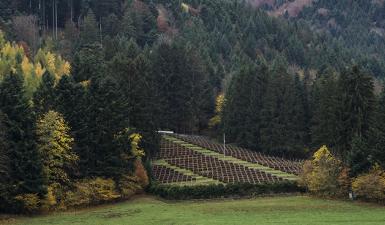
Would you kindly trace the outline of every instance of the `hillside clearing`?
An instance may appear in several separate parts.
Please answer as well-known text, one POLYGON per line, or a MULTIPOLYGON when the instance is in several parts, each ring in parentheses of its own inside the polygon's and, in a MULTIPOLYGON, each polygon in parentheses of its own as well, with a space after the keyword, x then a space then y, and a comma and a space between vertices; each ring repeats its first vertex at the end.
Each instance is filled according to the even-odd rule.
POLYGON ((317 199, 305 196, 275 197, 265 197, 253 199, 231 200, 191 201, 166 202, 157 199, 151 196, 144 196, 131 201, 117 204, 77 211, 59 213, 47 216, 42 216, 31 218, 19 218, 7 223, 13 225, 78 224, 85 225, 112 224, 116 225, 123 224, 139 225, 144 224, 222 224, 288 224, 299 225, 303 224, 324 225, 354 224, 365 225, 363 224, 379 225, 385 223, 385 207, 369 204, 317 199))

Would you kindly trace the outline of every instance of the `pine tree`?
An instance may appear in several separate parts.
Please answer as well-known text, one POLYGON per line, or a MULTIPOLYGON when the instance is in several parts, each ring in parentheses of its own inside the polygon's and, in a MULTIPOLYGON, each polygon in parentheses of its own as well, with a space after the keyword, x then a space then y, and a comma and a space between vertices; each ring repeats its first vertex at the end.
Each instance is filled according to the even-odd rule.
POLYGON ((13 3, 12 5, 12 0, 2 0, 0 3, 0 19, 2 19, 6 21, 10 19, 14 12, 13 3))
POLYGON ((55 77, 50 74, 46 72, 42 77, 42 81, 40 85, 34 94, 33 98, 34 108, 35 113, 39 116, 40 116, 46 113, 54 107, 55 96, 55 88, 54 90, 55 82, 55 77))
POLYGON ((214 98, 212 88, 209 84, 206 71, 199 55, 192 50, 186 50, 180 43, 171 45, 164 43, 157 47, 157 52, 153 55, 154 65, 154 81, 157 87, 156 92, 159 106, 158 111, 161 129, 170 129, 181 133, 192 132, 199 132, 202 128, 203 124, 207 125, 210 118, 214 110, 214 98))
POLYGON ((7 135, 7 127, 8 119, 6 115, 0 111, 0 201, 4 204, 0 204, 0 211, 5 211, 8 207, 10 195, 11 186, 10 184, 11 176, 9 156, 10 151, 9 147, 9 143, 7 135))
POLYGON ((103 49, 98 45, 92 44, 94 45, 89 45, 85 46, 76 52, 72 65, 72 71, 73 79, 77 82, 81 82, 89 80, 94 77, 101 76, 105 74, 105 67, 103 49))
POLYGON ((7 132, 10 143, 9 148, 10 148, 9 157, 11 163, 11 179, 10 184, 13 185, 12 195, 31 193, 35 193, 41 196, 45 193, 45 180, 42 171, 42 161, 36 147, 34 131, 35 118, 24 93, 22 76, 15 74, 6 75, 0 86, 0 110, 7 115, 9 122, 9 126, 7 126, 7 132))
POLYGON ((90 44, 100 43, 100 35, 98 27, 98 23, 97 23, 94 12, 91 10, 89 10, 86 16, 85 16, 80 28, 80 42, 82 46, 90 44))
POLYGON ((342 102, 341 103, 341 114, 342 128, 340 131, 338 145, 337 149, 342 157, 346 159, 346 152, 350 150, 353 138, 357 137, 366 139, 368 137, 368 133, 370 126, 370 121, 373 115, 375 99, 374 92, 373 78, 361 72, 358 66, 354 66, 351 70, 342 72, 339 79, 338 84, 342 102))
POLYGON ((370 147, 369 158, 372 163, 377 163, 383 168, 385 168, 385 93, 383 88, 383 91, 376 105, 377 105, 374 116, 371 121, 371 125, 368 137, 368 144, 370 147))
POLYGON ((338 89, 336 77, 334 73, 329 69, 324 69, 319 76, 315 82, 313 86, 311 97, 311 105, 312 111, 311 126, 312 142, 311 146, 316 149, 320 146, 326 145, 334 148, 337 144, 339 134, 340 126, 339 113, 340 101, 338 97, 338 89))
POLYGON ((221 125, 223 128, 229 141, 235 142, 243 146, 258 150, 260 146, 260 117, 262 102, 261 100, 265 93, 266 89, 265 90, 267 79, 267 67, 263 62, 257 66, 250 62, 249 62, 240 69, 239 74, 236 74, 231 82, 228 92, 226 96, 223 120, 221 125))
POLYGON ((78 145, 77 153, 80 158, 80 167, 84 176, 97 176, 118 177, 128 171, 126 159, 122 156, 123 150, 117 147, 115 136, 129 126, 127 113, 126 109, 127 105, 124 97, 115 81, 110 78, 104 79, 93 79, 90 84, 86 100, 84 104, 86 108, 84 112, 85 120, 83 129, 79 131, 78 138, 78 145))
POLYGON ((261 115, 261 145, 263 150, 273 154, 289 157, 296 156, 304 156, 305 152, 304 150, 306 131, 305 120, 304 93, 302 89, 302 85, 300 80, 296 81, 294 76, 287 73, 285 63, 281 58, 277 58, 272 66, 267 89, 267 93, 264 98, 261 115))

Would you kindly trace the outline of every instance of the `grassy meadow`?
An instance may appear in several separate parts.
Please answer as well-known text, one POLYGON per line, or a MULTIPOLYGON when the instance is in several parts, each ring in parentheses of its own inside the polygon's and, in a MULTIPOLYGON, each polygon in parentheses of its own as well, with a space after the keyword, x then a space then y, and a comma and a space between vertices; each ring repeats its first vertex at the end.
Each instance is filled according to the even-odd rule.
POLYGON ((271 197, 263 197, 252 199, 230 200, 184 201, 164 201, 151 196, 141 196, 131 201, 110 205, 106 205, 98 207, 73 211, 56 213, 44 216, 11 218, 0 221, 0 224, 25 225, 62 225, 66 224, 81 225, 146 225, 155 224, 168 225, 172 224, 199 225, 208 224, 212 225, 237 224, 282 224, 305 225, 309 224, 316 225, 363 225, 367 224, 374 225, 381 225, 385 224, 385 207, 373 204, 363 203, 354 203, 341 201, 317 199, 305 196, 271 197))

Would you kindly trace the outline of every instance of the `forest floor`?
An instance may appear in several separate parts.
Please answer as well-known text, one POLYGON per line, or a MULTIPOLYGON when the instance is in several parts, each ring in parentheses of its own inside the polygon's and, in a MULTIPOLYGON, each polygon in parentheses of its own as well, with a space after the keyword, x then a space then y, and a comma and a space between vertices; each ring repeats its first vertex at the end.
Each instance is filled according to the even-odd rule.
POLYGON ((128 225, 142 225, 158 224, 162 225, 177 224, 208 224, 213 225, 218 224, 222 225, 227 224, 281 224, 304 225, 310 224, 315 225, 363 225, 367 224, 374 225, 381 225, 385 224, 385 207, 373 204, 365 203, 319 199, 305 196, 265 197, 260 197, 252 199, 192 201, 165 201, 152 196, 141 196, 130 201, 80 210, 56 213, 44 216, 9 218, 6 220, 0 220, 0 224, 25 225, 68 224, 91 225, 128 225))

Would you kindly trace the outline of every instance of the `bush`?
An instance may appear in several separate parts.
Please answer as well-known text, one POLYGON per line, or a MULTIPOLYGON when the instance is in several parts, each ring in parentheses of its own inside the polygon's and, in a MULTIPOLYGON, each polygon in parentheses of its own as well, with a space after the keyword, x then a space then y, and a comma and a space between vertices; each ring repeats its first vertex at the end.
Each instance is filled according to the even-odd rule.
POLYGON ((385 202, 385 171, 381 169, 377 164, 376 166, 371 169, 368 173, 361 175, 354 179, 352 183, 352 189, 359 199, 360 198, 371 201, 381 202, 385 202))
POLYGON ((296 192, 300 192, 304 190, 300 189, 295 182, 278 182, 280 183, 262 184, 249 184, 245 183, 233 184, 229 184, 225 185, 221 184, 204 185, 196 186, 174 186, 158 184, 153 184, 149 187, 147 191, 151 193, 167 199, 179 200, 192 199, 204 199, 226 197, 251 196, 263 194, 285 193, 296 192))
POLYGON ((314 153, 313 160, 305 162, 303 168, 300 181, 300 185, 307 188, 311 192, 314 194, 324 196, 347 196, 349 189, 350 180, 348 176, 349 172, 338 159, 334 158, 326 146, 322 146, 318 151, 314 153))
POLYGON ((65 203, 66 207, 71 206, 77 207, 76 206, 96 204, 116 200, 122 196, 117 192, 115 182, 111 179, 96 178, 94 179, 87 179, 80 181, 75 184, 75 190, 67 192, 65 198, 65 203))
POLYGON ((147 174, 147 172, 145 168, 142 163, 142 160, 139 158, 137 158, 134 163, 135 175, 137 177, 140 184, 143 188, 147 187, 149 184, 149 178, 147 174))
POLYGON ((39 196, 36 194, 24 194, 20 195, 17 195, 15 198, 16 203, 18 206, 17 208, 21 209, 23 212, 28 213, 34 213, 39 211, 41 202, 39 196))
POLYGON ((141 185, 140 185, 137 177, 127 176, 121 176, 123 177, 119 180, 118 187, 120 191, 122 198, 126 199, 132 196, 137 193, 138 193, 139 190, 143 190, 142 189, 141 185))

